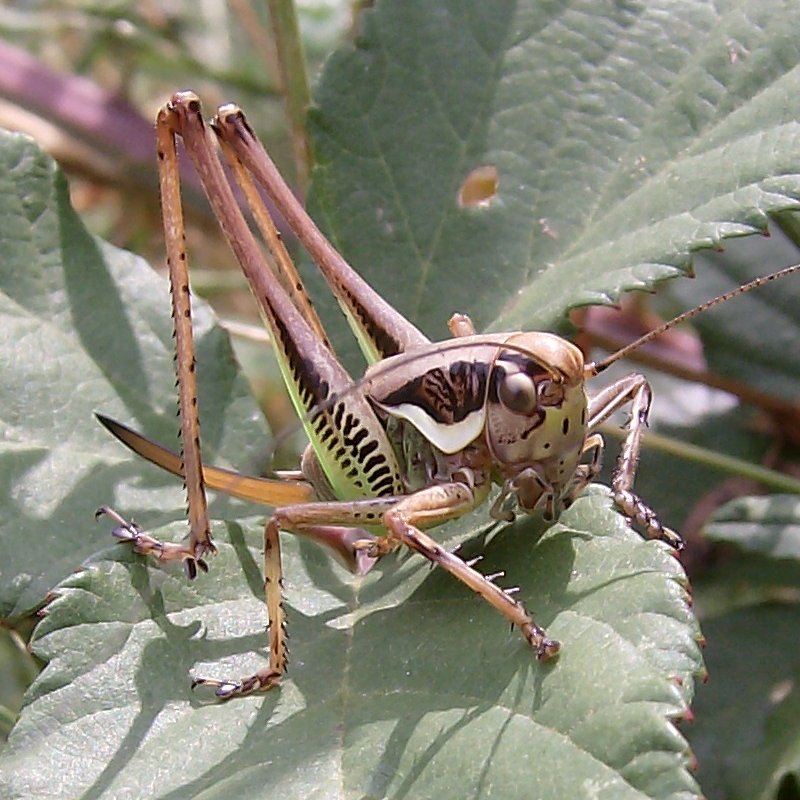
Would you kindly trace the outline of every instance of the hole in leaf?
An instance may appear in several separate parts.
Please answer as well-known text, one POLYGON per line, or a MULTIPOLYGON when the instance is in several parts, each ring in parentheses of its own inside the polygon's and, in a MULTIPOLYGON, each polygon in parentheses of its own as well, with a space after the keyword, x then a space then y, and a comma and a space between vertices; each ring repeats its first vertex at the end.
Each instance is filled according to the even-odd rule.
POLYGON ((482 165, 474 169, 467 175, 458 192, 457 200, 459 207, 488 207, 496 196, 499 186, 499 175, 496 167, 492 165, 482 165))

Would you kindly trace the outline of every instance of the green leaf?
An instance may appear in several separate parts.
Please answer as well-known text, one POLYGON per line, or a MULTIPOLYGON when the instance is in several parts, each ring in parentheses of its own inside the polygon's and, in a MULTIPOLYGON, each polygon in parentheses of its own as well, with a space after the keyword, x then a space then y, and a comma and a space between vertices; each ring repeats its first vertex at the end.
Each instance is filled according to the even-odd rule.
MULTIPOLYGON (((188 584, 179 569, 161 571, 124 552, 117 561, 100 561, 65 582, 37 632, 36 652, 50 663, 29 693, 27 708, 0 761, 4 797, 57 796, 244 797, 483 796, 561 798, 592 792, 600 798, 693 797, 697 793, 686 769, 686 744, 668 719, 684 714, 699 661, 697 629, 688 610, 680 565, 662 544, 644 541, 613 513, 607 491, 594 490, 547 529, 529 522, 508 528, 482 545, 473 539, 464 545, 465 558, 483 552, 485 570, 507 569, 504 584, 517 583, 539 620, 564 643, 557 663, 541 665, 492 610, 444 573, 430 571, 420 559, 390 556, 361 581, 344 576, 316 546, 285 536, 284 561, 292 666, 279 691, 222 705, 203 705, 189 687, 188 673, 229 677, 262 665, 265 640, 258 524, 232 524, 209 573, 188 584)), ((171 539, 182 534, 181 525, 154 531, 171 539)))
MULTIPOLYGON (((713 308, 694 319, 691 324, 703 338, 709 370, 789 402, 794 402, 800 392, 800 349, 795 346, 800 332, 800 305, 797 301, 799 277, 791 277, 786 282, 780 281, 713 308)), ((743 239, 730 244, 724 253, 705 253, 697 259, 697 277, 692 283, 681 281, 670 283, 668 294, 686 305, 693 305, 700 299, 712 298, 769 272, 800 261, 800 249, 775 227, 771 225, 772 236, 743 239)))
POLYGON ((772 603, 738 610, 704 623, 708 644, 705 654, 710 676, 709 684, 698 694, 695 704, 695 722, 689 733, 699 765, 699 777, 707 797, 737 800, 766 800, 795 797, 800 766, 800 731, 797 684, 800 679, 800 638, 796 635, 800 624, 800 611, 797 606, 772 603))
MULTIPOLYGON (((143 262, 90 236, 69 206, 67 184, 53 163, 25 137, 6 134, 0 140, 0 239, 3 255, 0 271, 0 424, 3 434, 0 438, 0 615, 16 617, 41 604, 47 592, 79 566, 84 559, 109 543, 106 529, 92 523, 92 514, 99 505, 116 504, 122 512, 134 508, 141 523, 182 517, 186 505, 179 485, 156 470, 144 471, 95 421, 93 411, 103 411, 171 444, 176 442, 177 421, 172 368, 173 350, 166 283, 143 262)), ((267 436, 260 414, 235 366, 228 342, 202 303, 197 310, 199 360, 216 365, 217 374, 202 377, 203 434, 210 459, 246 461, 253 443, 267 436)))
POLYGON ((317 144, 314 207, 338 244, 371 283, 434 336, 442 338, 450 311, 469 311, 479 328, 548 328, 562 321, 565 308, 615 300, 624 289, 650 287, 658 280, 689 271, 693 252, 718 245, 723 238, 765 230, 769 213, 798 206, 800 131, 793 100, 800 90, 799 43, 785 33, 800 26, 800 5, 756 0, 612 3, 481 2, 412 0, 381 3, 363 18, 363 32, 352 50, 335 53, 319 85, 312 121, 317 144), (499 194, 487 207, 459 208, 458 187, 475 167, 494 164, 499 173, 499 194))
POLYGON ((738 498, 720 509, 706 528, 705 534, 713 540, 733 544, 742 549, 777 559, 789 559, 800 560, 800 497, 793 495, 779 495, 770 497, 746 497, 738 498))
POLYGON ((800 695, 796 679, 776 687, 772 698, 775 707, 766 722, 763 742, 747 770, 738 767, 737 771, 741 777, 741 782, 735 792, 735 797, 742 799, 758 797, 761 789, 761 797, 765 798, 797 795, 800 785, 800 713, 800 695))
POLYGON ((695 709, 697 724, 687 733, 700 763, 699 777, 708 796, 738 800, 778 800, 796 795, 800 773, 800 732, 797 685, 800 678, 800 652, 797 635, 800 613, 797 601, 800 582, 800 503, 797 496, 740 497, 718 510, 704 532, 712 541, 734 545, 740 556, 722 564, 695 589, 696 605, 703 613, 705 634, 709 643, 705 654, 711 680, 708 689, 701 692, 695 709))

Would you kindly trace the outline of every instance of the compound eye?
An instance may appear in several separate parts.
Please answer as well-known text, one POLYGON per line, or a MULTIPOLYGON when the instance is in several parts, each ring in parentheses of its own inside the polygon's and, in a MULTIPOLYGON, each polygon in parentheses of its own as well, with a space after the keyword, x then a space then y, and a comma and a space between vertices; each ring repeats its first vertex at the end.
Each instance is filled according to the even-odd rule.
POLYGON ((538 396, 541 405, 550 406, 556 406, 562 403, 564 396, 564 386, 559 382, 548 380, 543 380, 538 383, 538 396))
POLYGON ((498 396, 503 406, 516 413, 530 415, 537 409, 537 392, 535 383, 529 376, 521 372, 504 375, 498 388, 498 396))

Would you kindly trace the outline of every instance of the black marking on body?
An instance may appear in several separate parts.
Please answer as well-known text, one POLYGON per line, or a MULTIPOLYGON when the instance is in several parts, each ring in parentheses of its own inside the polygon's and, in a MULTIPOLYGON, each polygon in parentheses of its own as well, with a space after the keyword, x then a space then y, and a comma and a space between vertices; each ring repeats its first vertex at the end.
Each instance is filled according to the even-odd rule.
POLYGON ((523 441, 527 440, 538 428, 542 426, 546 418, 546 412, 538 408, 535 415, 528 415, 528 418, 532 420, 532 423, 521 432, 520 437, 523 441))
POLYGON ((420 408, 437 423, 446 425, 460 422, 471 413, 479 410, 485 402, 487 377, 489 368, 485 361, 456 361, 448 367, 436 367, 412 379, 396 390, 381 399, 381 404, 388 407, 410 404, 420 408))
POLYGON ((522 353, 511 351, 503 351, 496 362, 496 369, 503 369, 503 363, 516 365, 516 371, 522 372, 535 380, 542 378, 552 378, 552 374, 547 370, 538 362, 522 353))
POLYGON ((313 360, 305 358, 300 354, 285 324, 273 313, 282 349, 285 354, 303 407, 311 416, 310 424, 320 445, 328 451, 355 488, 364 489, 362 480, 355 480, 360 470, 366 479, 369 495, 378 497, 396 494, 401 490, 400 478, 391 467, 385 455, 379 451, 379 443, 370 437, 369 430, 344 401, 337 400, 328 383, 319 373, 313 360))
POLYGON ((401 353, 404 349, 399 340, 390 333, 385 327, 378 325, 375 319, 358 300, 352 292, 346 290, 344 286, 340 285, 341 294, 346 295, 349 304, 383 359, 401 353))

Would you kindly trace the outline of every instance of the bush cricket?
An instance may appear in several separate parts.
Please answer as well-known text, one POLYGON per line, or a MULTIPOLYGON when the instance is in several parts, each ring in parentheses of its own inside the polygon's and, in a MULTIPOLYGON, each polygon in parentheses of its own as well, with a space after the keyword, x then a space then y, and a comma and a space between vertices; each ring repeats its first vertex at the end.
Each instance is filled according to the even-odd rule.
POLYGON ((182 455, 175 454, 119 423, 101 416, 101 423, 136 453, 184 479, 188 498, 189 535, 187 543, 160 543, 106 507, 98 510, 116 520, 115 537, 162 561, 182 560, 191 578, 214 550, 205 498, 206 487, 275 507, 264 532, 265 593, 269 624, 269 661, 251 676, 236 680, 196 679, 194 684, 210 684, 221 699, 271 689, 286 670, 287 655, 279 531, 284 530, 309 537, 326 545, 354 571, 365 571, 373 561, 401 544, 446 570, 486 600, 521 633, 540 660, 552 659, 559 649, 518 600, 425 532, 439 524, 468 513, 487 500, 493 484, 501 488, 490 509, 495 520, 513 520, 516 514, 542 510, 546 519, 555 519, 599 473, 604 446, 597 427, 621 408, 630 406, 630 418, 612 482, 614 503, 649 536, 680 550, 684 543, 633 490, 642 434, 653 398, 647 379, 634 372, 591 395, 586 383, 625 355, 666 330, 717 303, 799 270, 800 264, 759 279, 690 310, 601 361, 587 363, 578 347, 557 335, 541 332, 476 333, 468 316, 457 314, 450 319, 451 341, 432 342, 383 299, 341 257, 296 200, 237 106, 223 106, 207 126, 196 95, 181 91, 160 110, 156 124, 162 206, 175 329, 182 455), (195 165, 215 214, 257 300, 293 403, 309 439, 299 470, 272 478, 257 478, 202 464, 187 263, 176 155, 178 135, 195 165), (338 360, 256 187, 259 183, 323 273, 370 365, 361 381, 353 381, 338 360), (270 254, 266 256, 239 208, 216 151, 212 131, 246 199, 270 254))

